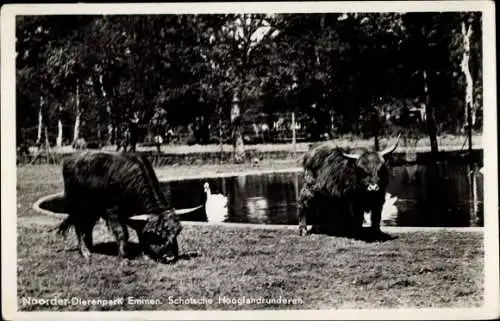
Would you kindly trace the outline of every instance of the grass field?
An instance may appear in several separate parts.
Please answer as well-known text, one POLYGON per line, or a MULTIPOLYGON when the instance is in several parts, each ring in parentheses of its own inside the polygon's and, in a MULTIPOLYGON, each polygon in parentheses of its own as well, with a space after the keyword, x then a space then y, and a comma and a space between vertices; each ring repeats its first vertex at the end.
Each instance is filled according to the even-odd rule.
MULTIPOLYGON (((168 310, 191 309, 307 309, 334 308, 477 307, 483 303, 483 234, 479 232, 417 232, 393 234, 394 240, 371 243, 345 238, 316 235, 300 238, 295 230, 267 230, 210 226, 185 226, 179 240, 183 259, 172 265, 162 265, 137 259, 121 265, 114 254, 116 250, 110 234, 101 223, 95 228, 94 237, 97 248, 90 263, 85 262, 74 249, 77 242, 71 232, 66 243, 49 231, 59 221, 51 217, 38 216, 30 207, 39 197, 63 190, 59 166, 40 165, 36 166, 21 166, 17 168, 18 217, 17 260, 19 309, 24 311, 37 310, 168 310), (124 304, 108 306, 96 305, 41 306, 37 305, 23 305, 23 298, 50 298, 106 299, 125 298, 124 304), (300 299, 296 305, 219 303, 219 298, 258 298, 275 299, 300 299), (173 299, 214 300, 213 304, 171 304, 173 299), (155 304, 126 304, 128 297, 158 300, 155 304)), ((180 178, 202 173, 212 174, 245 170, 249 165, 207 166, 168 167, 157 170, 167 176, 180 178)), ((296 161, 261 163, 260 170, 296 168, 296 161)))

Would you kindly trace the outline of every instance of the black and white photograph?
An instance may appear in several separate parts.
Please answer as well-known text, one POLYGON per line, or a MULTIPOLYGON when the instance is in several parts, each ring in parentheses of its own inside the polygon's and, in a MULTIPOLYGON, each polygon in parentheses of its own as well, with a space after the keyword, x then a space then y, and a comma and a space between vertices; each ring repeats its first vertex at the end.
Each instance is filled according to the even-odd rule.
POLYGON ((496 66, 494 1, 327 2, 312 2, 48 4, 12 4, 1 7, 2 92, 2 310, 5 319, 268 319, 488 319, 500 316, 499 275, 496 66))

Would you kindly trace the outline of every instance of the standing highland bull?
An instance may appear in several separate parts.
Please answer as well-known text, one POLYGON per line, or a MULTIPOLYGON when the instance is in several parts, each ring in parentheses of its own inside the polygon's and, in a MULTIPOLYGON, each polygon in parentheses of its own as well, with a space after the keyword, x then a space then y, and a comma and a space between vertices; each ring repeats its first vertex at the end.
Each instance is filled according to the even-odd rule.
POLYGON ((381 213, 385 198, 386 189, 389 177, 388 170, 384 160, 384 156, 393 152, 396 148, 399 141, 399 135, 396 144, 380 152, 372 151, 362 148, 358 148, 347 153, 330 142, 321 143, 307 152, 303 159, 304 175, 304 182, 299 199, 299 229, 300 235, 306 235, 306 217, 313 217, 317 219, 321 229, 328 231, 335 231, 346 232, 350 230, 358 230, 362 228, 364 212, 371 212, 372 229, 376 232, 380 230, 381 213))
POLYGON ((144 254, 155 260, 171 262, 178 257, 177 235, 181 232, 182 227, 173 209, 160 189, 159 183, 150 162, 144 157, 121 154, 123 155, 101 152, 83 152, 85 153, 70 156, 64 160, 63 165, 64 192, 69 216, 58 226, 58 232, 63 235, 73 226, 77 235, 80 252, 85 258, 89 258, 92 247, 92 231, 99 218, 103 218, 114 235, 118 244, 118 254, 120 258, 126 256, 126 246, 128 242, 128 233, 127 224, 131 224, 129 217, 142 214, 148 214, 145 223, 132 226, 137 232, 141 248, 144 254))

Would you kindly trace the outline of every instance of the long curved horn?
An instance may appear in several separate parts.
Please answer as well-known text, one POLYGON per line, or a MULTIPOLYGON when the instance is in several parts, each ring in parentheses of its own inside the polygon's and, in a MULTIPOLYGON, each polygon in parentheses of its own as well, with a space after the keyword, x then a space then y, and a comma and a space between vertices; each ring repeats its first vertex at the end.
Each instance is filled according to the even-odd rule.
MULTIPOLYGON (((203 207, 203 205, 201 205, 196 207, 183 209, 174 209, 175 213, 175 214, 180 215, 187 214, 195 211, 203 207)), ((138 214, 140 215, 135 215, 128 218, 128 219, 133 220, 145 221, 149 219, 150 218, 152 214, 138 214)))
POLYGON ((392 153, 397 147, 400 139, 401 134, 400 132, 396 140, 396 141, 392 146, 387 148, 380 152, 378 153, 383 157, 388 154, 392 153))
POLYGON ((135 215, 128 218, 129 220, 142 221, 147 221, 151 216, 151 214, 143 214, 139 215, 135 215))
POLYGON ((195 207, 191 208, 181 209, 175 209, 175 213, 178 215, 188 214, 189 213, 193 212, 203 207, 203 205, 202 205, 195 207))
POLYGON ((343 151, 343 156, 347 158, 353 159, 357 159, 361 156, 356 154, 352 154, 344 153, 343 151))

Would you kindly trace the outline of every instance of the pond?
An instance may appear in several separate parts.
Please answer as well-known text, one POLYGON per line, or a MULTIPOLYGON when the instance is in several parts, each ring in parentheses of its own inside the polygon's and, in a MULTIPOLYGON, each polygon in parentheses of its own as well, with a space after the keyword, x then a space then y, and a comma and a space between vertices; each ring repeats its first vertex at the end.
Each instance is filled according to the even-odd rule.
MULTIPOLYGON (((389 216, 383 215, 382 226, 447 227, 483 226, 483 176, 477 169, 472 170, 468 165, 452 164, 442 164, 438 169, 416 164, 392 167, 390 181, 387 191, 397 198, 395 205, 399 211, 389 216)), ((227 213, 206 214, 204 208, 184 215, 182 220, 201 221, 218 221, 238 223, 277 224, 297 224, 297 199, 302 183, 302 172, 259 174, 216 178, 176 181, 161 183, 165 192, 169 194, 175 208, 191 208, 204 204, 207 199, 202 186, 206 182, 210 183, 212 194, 220 193, 228 197, 227 213)))
MULTIPOLYGON (((381 225, 386 226, 440 227, 458 227, 483 226, 483 177, 477 168, 466 165, 441 163, 440 167, 433 167, 417 164, 392 167, 387 191, 398 199, 395 203, 397 210, 390 215, 383 215, 381 225)), ((287 172, 256 175, 244 175, 227 177, 161 182, 162 189, 170 198, 175 209, 187 209, 205 205, 206 195, 203 188, 204 183, 208 182, 213 194, 222 194, 228 198, 227 210, 206 214, 205 206, 181 215, 181 220, 191 221, 272 224, 297 224, 297 199, 302 184, 303 172, 287 172)), ((41 203, 40 208, 56 213, 65 213, 64 202, 60 197, 41 203)))

